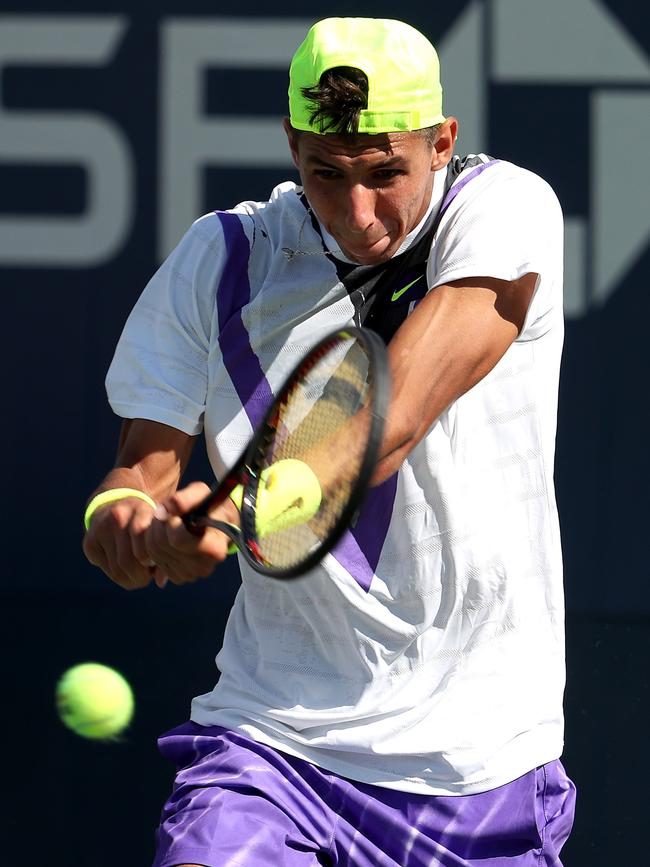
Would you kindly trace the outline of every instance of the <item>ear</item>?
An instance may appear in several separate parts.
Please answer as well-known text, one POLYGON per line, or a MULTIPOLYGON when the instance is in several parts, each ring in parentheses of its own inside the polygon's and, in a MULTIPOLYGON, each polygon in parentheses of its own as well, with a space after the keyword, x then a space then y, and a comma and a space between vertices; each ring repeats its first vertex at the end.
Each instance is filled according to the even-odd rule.
POLYGON ((283 125, 287 138, 293 162, 297 169, 299 169, 298 144, 298 140, 299 136, 296 130, 291 125, 288 117, 283 118, 283 125))
POLYGON ((437 170, 445 167, 452 158, 458 133, 458 120, 454 117, 450 116, 440 126, 433 150, 432 155, 432 169, 437 170))

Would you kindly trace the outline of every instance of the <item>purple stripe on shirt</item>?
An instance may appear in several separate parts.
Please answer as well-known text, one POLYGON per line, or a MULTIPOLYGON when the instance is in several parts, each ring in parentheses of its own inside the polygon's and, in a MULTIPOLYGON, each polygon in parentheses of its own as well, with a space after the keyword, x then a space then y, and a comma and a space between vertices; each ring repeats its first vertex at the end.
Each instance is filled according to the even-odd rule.
POLYGON ((258 427, 273 399, 273 393, 251 344, 241 314, 242 309, 250 300, 250 285, 248 275, 248 262, 250 254, 250 246, 238 215, 222 212, 216 212, 222 226, 228 254, 227 262, 217 289, 217 306, 219 326, 219 342, 225 366, 253 428, 258 427))
POLYGON ((492 160, 474 168, 468 175, 456 184, 452 185, 441 206, 438 216, 438 221, 460 191, 474 178, 490 167, 500 162, 500 160, 492 160))
POLYGON ((368 592, 373 577, 375 573, 390 524, 397 487, 398 475, 396 473, 380 485, 370 490, 366 498, 354 527, 346 532, 332 551, 334 557, 355 579, 364 591, 368 592))

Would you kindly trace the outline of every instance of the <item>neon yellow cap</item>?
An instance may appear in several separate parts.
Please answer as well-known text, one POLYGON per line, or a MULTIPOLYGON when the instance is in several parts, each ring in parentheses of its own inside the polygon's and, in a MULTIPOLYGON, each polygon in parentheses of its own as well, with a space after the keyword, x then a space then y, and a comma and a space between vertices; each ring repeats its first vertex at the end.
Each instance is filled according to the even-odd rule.
POLYGON ((413 27, 398 20, 366 18, 328 18, 314 24, 293 57, 290 69, 289 104, 291 126, 300 130, 322 133, 318 125, 312 126, 309 119, 313 107, 302 93, 302 88, 316 86, 324 72, 335 67, 344 66, 360 69, 368 77, 368 108, 361 110, 358 131, 369 134, 416 130, 439 124, 445 120, 442 110, 442 91, 438 56, 433 46, 425 36, 413 27))

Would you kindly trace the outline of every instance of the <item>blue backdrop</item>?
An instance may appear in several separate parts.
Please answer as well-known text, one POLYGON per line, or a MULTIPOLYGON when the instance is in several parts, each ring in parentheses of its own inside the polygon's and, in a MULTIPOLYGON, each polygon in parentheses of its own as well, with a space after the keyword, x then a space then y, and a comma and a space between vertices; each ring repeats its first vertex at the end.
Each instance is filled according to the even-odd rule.
MULTIPOLYGON (((102 381, 125 317, 153 270, 192 220, 207 211, 266 196, 275 182, 294 176, 282 140, 288 58, 311 21, 329 14, 395 17, 394 3, 280 3, 271 16, 266 3, 202 2, 25 2, 0 4, 0 272, 4 306, 3 452, 7 461, 1 591, 8 693, 5 713, 9 810, 6 863, 73 865, 146 864, 151 855, 152 830, 172 773, 155 752, 155 734, 186 718, 190 697, 213 686, 214 658, 238 578, 230 566, 195 587, 126 595, 83 561, 80 516, 87 496, 112 462, 119 424, 106 405, 102 381), (82 742, 59 726, 53 710, 53 683, 66 666, 89 658, 119 667, 135 685, 139 711, 126 743, 110 747, 82 742)), ((556 475, 565 553, 568 618, 567 765, 581 789, 576 829, 566 851, 569 867, 639 863, 643 781, 650 770, 643 723, 649 711, 647 668, 650 586, 645 545, 649 467, 644 401, 647 390, 643 329, 648 316, 650 185, 645 153, 650 137, 650 11, 629 0, 449 0, 440 11, 414 0, 402 3, 398 14, 431 37, 441 53, 446 112, 460 118, 459 152, 485 151, 536 170, 556 188, 566 216, 566 343, 563 363, 556 475)), ((189 471, 193 477, 210 477, 200 454, 189 471)))

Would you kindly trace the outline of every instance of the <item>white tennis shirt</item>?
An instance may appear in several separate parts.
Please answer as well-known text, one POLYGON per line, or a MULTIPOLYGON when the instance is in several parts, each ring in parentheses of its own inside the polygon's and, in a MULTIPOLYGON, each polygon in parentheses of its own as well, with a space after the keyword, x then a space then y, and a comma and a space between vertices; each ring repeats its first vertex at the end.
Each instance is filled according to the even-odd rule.
MULTIPOLYGON (((562 294, 562 214, 554 192, 539 177, 508 162, 493 162, 480 172, 467 168, 456 182, 458 192, 442 218, 427 265, 428 288, 464 277, 485 275, 512 281, 531 271, 540 275, 522 332, 493 370, 442 414, 392 478, 371 492, 358 522, 317 569, 301 579, 284 582, 261 577, 242 563, 242 581, 216 662, 221 674, 214 690, 193 700, 191 717, 200 725, 221 724, 349 778, 401 790, 435 794, 468 794, 494 788, 561 754, 563 745, 564 629, 561 550, 553 478, 558 381, 563 333, 562 294)), ((236 461, 274 392, 302 354, 330 330, 353 322, 353 307, 294 184, 276 187, 268 203, 245 202, 231 211, 206 215, 195 223, 146 288, 126 324, 106 381, 111 406, 122 417, 152 419, 196 435, 204 429, 210 461, 218 477, 236 461)), ((444 192, 444 171, 436 175, 432 203, 438 209, 444 192)))

